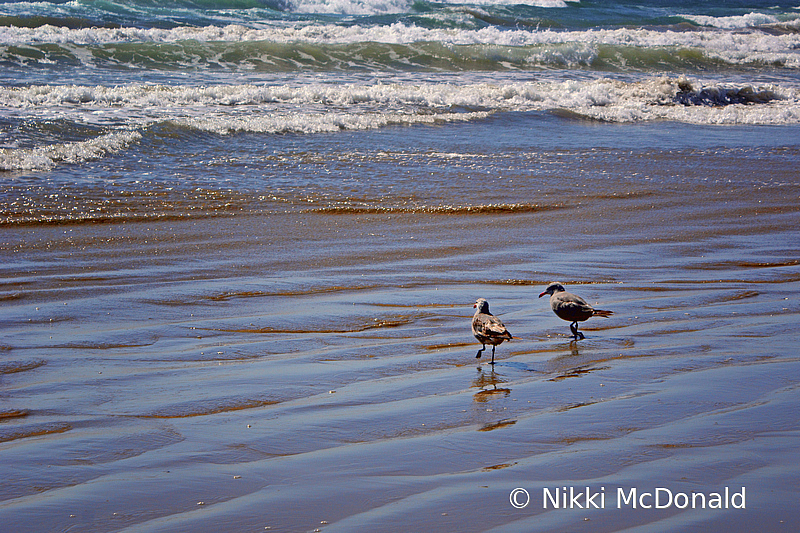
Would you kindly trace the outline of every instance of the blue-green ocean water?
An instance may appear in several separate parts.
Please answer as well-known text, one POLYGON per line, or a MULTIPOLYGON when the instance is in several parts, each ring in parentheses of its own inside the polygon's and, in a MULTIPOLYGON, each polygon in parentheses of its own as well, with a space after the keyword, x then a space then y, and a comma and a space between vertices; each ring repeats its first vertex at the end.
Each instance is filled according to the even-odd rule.
MULTIPOLYGON (((573 120, 614 124, 680 123, 702 125, 794 127, 800 120, 800 13, 792 3, 756 2, 571 2, 544 0, 530 4, 480 2, 473 4, 385 1, 308 1, 292 2, 2 2, 0 8, 0 168, 5 185, 3 221, 9 223, 92 218, 87 210, 72 205, 59 209, 43 197, 53 191, 30 186, 24 178, 33 176, 81 199, 83 189, 101 187, 120 202, 131 181, 106 170, 90 176, 79 169, 110 165, 141 182, 142 170, 132 161, 148 161, 161 151, 180 155, 184 162, 198 159, 193 143, 246 143, 252 151, 273 143, 274 135, 297 134, 312 143, 322 134, 374 131, 401 126, 438 125, 444 136, 459 124, 491 120, 516 124, 519 113, 529 113, 533 125, 541 114, 560 117, 561 125, 573 120)), ((146 180, 158 188, 168 182, 185 194, 198 186, 270 193, 276 190, 273 176, 215 164, 215 178, 181 172, 177 160, 166 163, 158 177, 146 180)), ((319 194, 347 204, 347 195, 335 185, 319 194)), ((492 127, 471 141, 480 147, 492 142, 492 127)), ((305 177, 292 188, 308 188, 305 177)), ((434 203, 448 205, 452 198, 439 198, 434 203)), ((299 204, 282 196, 282 206, 299 204)), ((103 215, 126 216, 112 210, 103 215)))

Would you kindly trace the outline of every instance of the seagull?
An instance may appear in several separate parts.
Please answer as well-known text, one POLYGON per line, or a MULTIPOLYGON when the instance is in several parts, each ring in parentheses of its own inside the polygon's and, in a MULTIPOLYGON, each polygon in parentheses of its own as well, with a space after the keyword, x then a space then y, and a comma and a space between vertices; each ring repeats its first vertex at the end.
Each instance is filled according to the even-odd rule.
POLYGON ((505 340, 511 340, 512 336, 500 320, 490 313, 488 301, 480 297, 473 306, 476 310, 475 314, 472 321, 472 331, 477 340, 482 343, 483 348, 477 351, 476 358, 480 358, 483 352, 486 348, 486 344, 492 345, 492 360, 490 364, 494 365, 495 346, 500 344, 505 340))
POLYGON ((550 295, 550 304, 553 311, 559 318, 571 322, 570 329, 575 339, 576 340, 585 338, 584 334, 578 331, 578 322, 584 321, 593 316, 608 317, 614 312, 605 310, 595 309, 582 298, 566 291, 564 287, 559 283, 551 283, 539 296, 539 298, 546 295, 550 295))

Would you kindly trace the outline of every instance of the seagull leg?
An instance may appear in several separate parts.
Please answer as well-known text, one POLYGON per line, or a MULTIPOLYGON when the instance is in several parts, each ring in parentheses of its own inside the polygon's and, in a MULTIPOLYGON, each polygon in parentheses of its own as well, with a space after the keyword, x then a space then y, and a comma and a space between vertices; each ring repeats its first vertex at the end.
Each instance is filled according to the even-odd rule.
POLYGON ((578 331, 578 322, 576 321, 570 325, 570 329, 573 334, 575 340, 581 340, 585 338, 585 337, 582 333, 578 331))
POLYGON ((478 350, 476 357, 476 358, 480 358, 481 357, 484 350, 486 349, 485 344, 483 344, 483 348, 478 350))
POLYGON ((492 351, 492 359, 490 363, 492 365, 496 364, 495 363, 494 359, 495 355, 495 350, 496 346, 494 345, 493 344, 492 351))

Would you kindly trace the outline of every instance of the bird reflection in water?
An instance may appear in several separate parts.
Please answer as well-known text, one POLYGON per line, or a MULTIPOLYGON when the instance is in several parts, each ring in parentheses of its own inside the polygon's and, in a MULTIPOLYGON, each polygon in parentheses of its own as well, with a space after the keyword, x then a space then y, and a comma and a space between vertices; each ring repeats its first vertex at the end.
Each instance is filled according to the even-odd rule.
POLYGON ((560 357, 575 357, 580 356, 580 352, 579 350, 577 341, 574 339, 572 339, 569 344, 570 350, 571 353, 569 355, 559 356, 560 357))
MULTIPOLYGON (((496 408, 494 409, 488 408, 485 404, 495 399, 506 399, 511 393, 511 389, 507 387, 497 386, 504 384, 506 381, 496 374, 492 366, 492 371, 488 373, 483 373, 479 367, 479 374, 473 381, 473 386, 482 389, 475 393, 473 397, 475 402, 482 404, 477 411, 485 415, 491 412, 491 417, 497 416, 493 413, 506 414, 505 408, 501 409, 496 408)), ((484 417, 480 417, 484 423, 477 431, 485 432, 508 427, 516 424, 517 420, 509 418, 496 419, 486 422, 484 417)), ((509 465, 497 465, 501 468, 509 465)))
POLYGON ((474 394, 474 400, 478 402, 486 402, 498 396, 505 397, 510 395, 512 389, 505 387, 498 387, 498 384, 503 384, 507 381, 502 378, 493 370, 485 374, 479 366, 477 376, 473 381, 472 386, 481 389, 474 394))

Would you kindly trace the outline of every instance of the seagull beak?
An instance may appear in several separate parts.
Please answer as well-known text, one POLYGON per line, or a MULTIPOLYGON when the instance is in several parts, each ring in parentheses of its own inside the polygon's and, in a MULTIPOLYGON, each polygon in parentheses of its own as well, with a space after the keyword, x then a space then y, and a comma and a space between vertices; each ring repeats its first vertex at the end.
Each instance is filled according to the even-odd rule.
POLYGON ((541 294, 540 292, 539 298, 540 298, 546 295, 548 293, 546 292, 542 292, 541 294))
POLYGON ((474 305, 473 303, 473 308, 477 308, 477 303, 475 303, 474 305))

